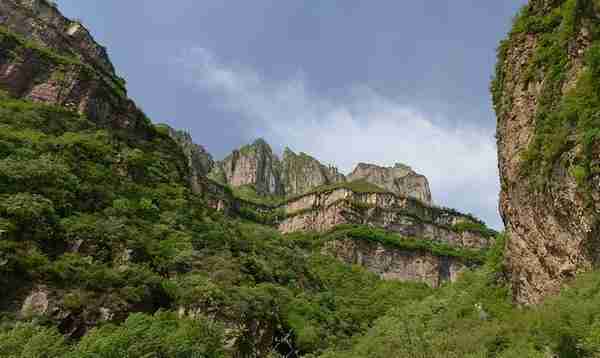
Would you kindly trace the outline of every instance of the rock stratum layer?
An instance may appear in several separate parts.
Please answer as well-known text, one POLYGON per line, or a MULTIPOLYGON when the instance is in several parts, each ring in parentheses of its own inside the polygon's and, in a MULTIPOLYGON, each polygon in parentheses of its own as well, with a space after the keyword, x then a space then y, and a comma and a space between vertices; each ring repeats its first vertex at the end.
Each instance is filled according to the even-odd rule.
POLYGON ((305 231, 326 232, 340 225, 349 224, 355 224, 381 228, 401 235, 405 237, 415 237, 427 240, 440 242, 453 246, 480 249, 488 247, 489 243, 488 237, 492 235, 477 229, 461 230, 461 224, 477 222, 475 218, 447 209, 432 207, 425 205, 419 201, 412 198, 398 196, 392 193, 360 193, 348 188, 341 188, 308 194, 290 201, 283 206, 285 217, 279 224, 279 231, 286 233, 305 231))
POLYGON ((498 119, 497 138, 501 184, 500 210, 510 239, 507 245, 507 263, 512 279, 512 286, 516 301, 527 304, 538 303, 547 295, 556 293, 564 280, 574 277, 576 273, 597 267, 600 208, 600 150, 598 130, 600 126, 600 66, 599 5, 597 1, 578 0, 556 1, 531 0, 517 18, 508 39, 501 43, 496 76, 492 85, 494 104, 498 119))
POLYGON ((428 253, 396 249, 379 243, 353 240, 330 241, 326 246, 325 251, 344 262, 348 264, 360 265, 379 275, 383 280, 389 280, 423 282, 432 287, 436 288, 445 282, 454 282, 467 267, 462 260, 445 256, 439 256, 428 253))

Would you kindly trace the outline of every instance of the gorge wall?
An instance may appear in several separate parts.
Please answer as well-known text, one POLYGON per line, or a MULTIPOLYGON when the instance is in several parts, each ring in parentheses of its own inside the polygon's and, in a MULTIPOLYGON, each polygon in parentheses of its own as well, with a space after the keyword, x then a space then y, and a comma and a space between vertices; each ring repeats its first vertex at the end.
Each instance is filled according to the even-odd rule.
POLYGON ((550 1, 546 0, 531 0, 516 19, 509 37, 499 46, 497 71, 492 86, 494 104, 498 119, 497 138, 501 184, 500 208, 509 238, 507 246, 507 265, 512 277, 512 286, 516 301, 527 304, 538 303, 546 296, 557 292, 564 281, 597 265, 599 256, 600 170, 599 120, 600 106, 600 9, 597 1, 577 0, 550 1))

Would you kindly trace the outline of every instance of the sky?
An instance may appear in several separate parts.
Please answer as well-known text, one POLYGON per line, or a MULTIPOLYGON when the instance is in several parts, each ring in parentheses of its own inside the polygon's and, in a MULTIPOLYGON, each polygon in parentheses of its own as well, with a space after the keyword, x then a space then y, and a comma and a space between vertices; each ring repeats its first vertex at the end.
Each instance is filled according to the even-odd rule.
POLYGON ((526 0, 418 0, 408 1, 386 0, 254 0, 250 1, 216 0, 101 0, 57 0, 59 7, 66 16, 79 19, 88 27, 98 42, 106 46, 118 73, 127 80, 129 94, 154 122, 161 122, 189 131, 196 142, 220 159, 235 148, 261 137, 268 141, 279 154, 286 145, 295 151, 309 153, 326 164, 333 164, 348 174, 359 161, 390 166, 398 161, 429 177, 434 203, 474 214, 496 229, 503 228, 498 209, 499 184, 495 140, 495 119, 488 87, 495 67, 496 46, 509 30, 512 19, 526 0))

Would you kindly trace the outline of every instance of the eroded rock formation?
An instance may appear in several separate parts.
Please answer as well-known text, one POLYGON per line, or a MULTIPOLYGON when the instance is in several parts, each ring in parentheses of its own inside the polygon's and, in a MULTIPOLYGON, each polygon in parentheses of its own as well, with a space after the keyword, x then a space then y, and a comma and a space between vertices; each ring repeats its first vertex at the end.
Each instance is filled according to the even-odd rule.
POLYGON ((486 248, 489 244, 489 239, 485 233, 469 230, 455 230, 460 224, 471 222, 477 219, 450 210, 428 206, 413 198, 401 197, 391 193, 358 193, 345 188, 339 188, 318 193, 308 194, 293 200, 284 205, 286 217, 279 225, 279 231, 286 233, 301 231, 308 231, 325 232, 343 224, 359 224, 382 228, 390 232, 394 232, 406 237, 415 237, 432 241, 441 242, 452 246, 479 249, 486 248))
POLYGON ((439 287, 442 283, 455 281, 461 272, 467 267, 462 260, 456 258, 433 255, 425 252, 402 250, 378 243, 348 239, 346 240, 332 241, 326 244, 324 251, 348 264, 360 265, 377 274, 384 280, 390 280, 423 282, 434 288, 439 287))
POLYGON ((174 129, 166 125, 163 125, 168 131, 170 137, 174 139, 182 150, 187 160, 187 163, 190 170, 190 180, 192 188, 195 192, 199 192, 202 188, 199 182, 210 173, 214 166, 214 162, 212 156, 208 153, 204 147, 193 142, 191 135, 187 132, 174 129))
POLYGON ((355 181, 366 181, 392 193, 417 199, 427 204, 432 204, 431 194, 428 181, 426 177, 415 172, 408 166, 401 164, 397 164, 393 167, 383 167, 371 164, 360 163, 350 175, 346 176, 339 172, 336 167, 323 164, 313 157, 303 152, 297 154, 288 148, 284 149, 282 161, 274 153, 270 146, 264 140, 260 139, 251 144, 236 150, 222 161, 217 163, 209 176, 220 183, 230 185, 231 187, 252 186, 259 195, 275 195, 288 198, 304 194, 318 187, 322 186, 355 181))
POLYGON ((371 164, 363 163, 359 163, 354 170, 348 177, 348 181, 365 180, 389 191, 400 195, 412 197, 420 200, 431 205, 432 199, 428 181, 426 177, 415 172, 408 166, 398 163, 391 167, 383 167, 371 164))
POLYGON ((151 136, 150 122, 134 102, 127 98, 124 80, 116 75, 104 48, 95 42, 87 30, 79 23, 66 18, 45 0, 2 0, 0 4, 0 89, 15 97, 54 104, 75 110, 85 115, 92 121, 118 129, 126 129, 140 136, 151 136))
POLYGON ((222 161, 216 163, 214 168, 210 175, 211 179, 224 184, 228 184, 233 187, 238 187, 251 184, 258 194, 267 195, 284 195, 283 185, 281 179, 281 163, 268 144, 262 139, 258 139, 253 143, 236 150, 222 161))
POLYGON ((518 302, 527 304, 538 303, 546 296, 558 292, 563 281, 597 264, 600 209, 600 190, 598 128, 600 58, 597 28, 600 22, 598 2, 569 0, 565 1, 531 0, 516 20, 508 39, 501 43, 496 76, 492 88, 498 123, 497 138, 502 192, 500 200, 500 208, 509 238, 507 246, 508 267, 511 273, 514 295, 518 302))
POLYGON ((303 152, 297 154, 288 148, 286 148, 283 153, 282 166, 282 180, 286 196, 292 196, 305 193, 314 188, 324 185, 329 185, 342 182, 346 180, 343 174, 340 173, 336 167, 324 165, 314 158, 303 152))

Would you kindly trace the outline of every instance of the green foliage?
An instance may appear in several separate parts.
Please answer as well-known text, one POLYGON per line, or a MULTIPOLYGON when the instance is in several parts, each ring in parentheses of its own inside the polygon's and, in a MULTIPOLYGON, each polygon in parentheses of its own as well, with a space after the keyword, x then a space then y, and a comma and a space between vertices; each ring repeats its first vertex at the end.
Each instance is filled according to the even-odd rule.
POLYGON ((452 228, 453 230, 461 233, 466 231, 480 234, 484 237, 489 238, 494 238, 499 234, 495 230, 489 229, 484 223, 478 222, 466 221, 453 225, 452 228))
POLYGON ((5 333, 0 332, 0 356, 10 358, 51 358, 62 357, 68 350, 65 339, 55 328, 49 328, 33 325, 35 324, 18 324, 11 330, 5 333))
POLYGON ((485 251, 481 251, 452 246, 448 244, 424 239, 414 238, 406 238, 396 234, 387 232, 385 230, 367 226, 353 225, 342 225, 327 235, 325 239, 332 240, 336 240, 351 239, 372 241, 400 249, 412 251, 421 251, 430 253, 437 256, 444 256, 460 258, 470 263, 477 263, 482 264, 485 260, 485 251))
POLYGON ((205 318, 192 319, 178 318, 175 313, 159 312, 152 316, 141 314, 133 314, 120 326, 107 326, 99 328, 93 330, 80 341, 70 354, 66 354, 64 358, 78 357, 101 358, 126 357, 130 358, 155 357, 172 357, 193 358, 197 357, 214 358, 225 357, 222 346, 223 336, 223 328, 205 318))

